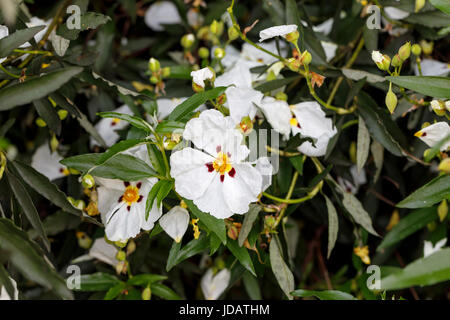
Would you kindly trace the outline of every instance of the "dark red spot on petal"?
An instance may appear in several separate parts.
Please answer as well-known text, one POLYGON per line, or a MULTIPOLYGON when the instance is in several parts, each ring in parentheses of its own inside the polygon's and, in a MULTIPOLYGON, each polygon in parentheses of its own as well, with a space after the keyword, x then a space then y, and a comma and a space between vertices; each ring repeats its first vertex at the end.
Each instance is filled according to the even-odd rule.
POLYGON ((140 183, 139 181, 136 185, 137 188, 140 189, 142 185, 141 181, 140 183))
POLYGON ((225 175, 224 177, 224 175, 220 175, 220 181, 223 182, 224 180, 225 175))
POLYGON ((130 211, 131 207, 132 206, 127 206, 127 211, 130 211))
POLYGON ((141 202, 143 198, 143 195, 140 195, 139 200, 138 198, 137 202, 141 202))
POLYGON ((63 168, 60 168, 59 171, 61 173, 63 173, 64 169, 63 171, 63 168))
POLYGON ((235 169, 233 167, 228 173, 229 176, 233 178, 234 178, 234 177, 236 173, 235 169))
POLYGON ((231 157, 231 153, 229 152, 227 152, 227 156, 230 157, 231 157))
POLYGON ((297 123, 297 127, 300 128, 302 127, 300 125, 298 121, 297 123))
POLYGON ((208 172, 213 172, 214 170, 213 163, 206 163, 206 167, 208 168, 208 172))
POLYGON ((123 195, 119 197, 118 201, 119 203, 123 201, 123 195))
POLYGON ((127 188, 130 184, 130 182, 126 181, 124 181, 125 188, 126 186, 127 188))
POLYGON ((216 147, 216 151, 218 154, 221 150, 221 146, 220 145, 216 147))
POLYGON ((424 132, 422 133, 422 137, 424 137, 428 134, 425 132, 424 132))
POLYGON ((113 120, 111 123, 111 126, 115 126, 116 124, 115 120, 114 122, 113 120))

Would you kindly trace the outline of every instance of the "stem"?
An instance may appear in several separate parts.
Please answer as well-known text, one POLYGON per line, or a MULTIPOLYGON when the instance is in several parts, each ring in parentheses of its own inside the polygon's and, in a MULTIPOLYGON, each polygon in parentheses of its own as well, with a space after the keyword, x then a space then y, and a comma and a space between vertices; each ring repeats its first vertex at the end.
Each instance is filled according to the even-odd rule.
POLYGON ((342 125, 341 129, 343 130, 353 125, 358 124, 359 120, 358 119, 354 119, 352 120, 351 120, 342 125))
POLYGON ((13 51, 18 53, 29 54, 33 54, 37 55, 39 54, 51 56, 54 55, 51 52, 42 50, 30 50, 14 49, 13 51))
POLYGON ((266 148, 269 152, 278 154, 282 156, 289 157, 294 157, 300 155, 302 154, 299 152, 289 152, 283 151, 273 148, 269 147, 271 146, 266 146, 266 148))
POLYGON ((1 70, 6 74, 14 78, 18 79, 21 77, 10 72, 0 63, 0 70, 1 70))
POLYGON ((417 65, 420 76, 423 76, 421 66, 421 60, 418 56, 416 59, 416 61, 417 65))
MULTIPOLYGON (((284 201, 289 201, 292 195, 299 173, 298 175, 298 171, 295 171, 293 178, 292 178, 290 186, 288 192, 284 201)), ((284 215, 287 208, 287 206, 285 206, 281 211, 275 222, 274 227, 274 229, 278 226, 282 219, 284 215)))

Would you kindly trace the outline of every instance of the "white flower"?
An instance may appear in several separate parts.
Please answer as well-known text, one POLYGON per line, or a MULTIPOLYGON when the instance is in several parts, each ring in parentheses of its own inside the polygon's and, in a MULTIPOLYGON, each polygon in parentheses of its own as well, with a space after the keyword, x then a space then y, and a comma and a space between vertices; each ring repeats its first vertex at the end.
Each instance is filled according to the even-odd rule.
POLYGON ((257 108, 256 110, 255 104, 259 105, 263 96, 261 92, 251 88, 239 87, 229 87, 225 92, 227 99, 227 103, 229 107, 230 111, 230 116, 235 123, 240 123, 243 117, 249 116, 251 120, 255 117, 257 108))
POLYGON ((243 160, 249 155, 249 149, 243 144, 243 135, 238 131, 230 117, 224 117, 218 110, 208 110, 201 113, 199 117, 191 120, 187 123, 183 134, 183 138, 192 142, 199 149, 188 148, 172 153, 170 158, 171 170, 171 175, 175 180, 175 190, 183 197, 192 200, 199 209, 221 219, 229 217, 234 214, 243 214, 248 212, 250 202, 255 202, 262 189, 263 178, 261 172, 243 160))
POLYGON ((164 25, 183 23, 177 9, 174 3, 170 1, 160 1, 151 5, 147 10, 144 17, 145 23, 148 27, 156 31, 164 31, 164 25))
MULTIPOLYGON (((278 59, 267 53, 258 49, 247 43, 243 43, 242 50, 239 58, 246 61, 249 68, 256 67, 254 66, 269 65, 278 60, 278 59)), ((259 45, 270 52, 277 53, 277 47, 275 41, 270 42, 259 45)), ((280 45, 282 51, 286 47, 284 43, 280 45)))
POLYGON ((335 43, 323 41, 321 41, 322 46, 324 50, 326 57, 326 61, 328 62, 335 57, 336 51, 338 47, 335 43))
MULTIPOLYGON (((35 34, 34 38, 36 42, 37 43, 41 41, 46 33, 49 25, 51 24, 52 20, 52 19, 46 21, 41 19, 37 17, 32 17, 29 22, 26 23, 27 27, 29 28, 39 26, 46 26, 46 27, 37 33, 35 34)), ((20 47, 24 47, 32 45, 28 42, 20 47)))
POLYGON ((167 117, 178 105, 184 102, 187 98, 186 97, 182 97, 180 98, 165 98, 159 99, 157 100, 158 110, 157 118, 159 119, 163 119, 167 117))
POLYGON ((231 277, 231 273, 228 269, 224 269, 220 271, 215 275, 213 275, 213 270, 209 268, 204 275, 201 280, 201 288, 204 296, 206 300, 217 300, 227 287, 229 283, 231 277))
POLYGON ((433 246, 433 245, 431 241, 424 241, 424 257, 430 256, 431 255, 436 252, 440 251, 442 247, 444 247, 447 241, 447 238, 444 238, 440 240, 433 246))
POLYGON ((260 106, 266 118, 273 128, 280 133, 287 139, 291 131, 294 136, 299 133, 304 137, 309 137, 315 139, 315 148, 310 141, 303 142, 297 149, 306 155, 311 156, 321 156, 325 155, 329 140, 337 133, 337 129, 333 127, 331 119, 327 118, 325 114, 318 103, 314 101, 305 102, 289 106, 286 102, 269 97, 265 97, 260 106))
POLYGON ((367 181, 366 174, 364 170, 360 170, 362 171, 358 173, 357 170, 357 167, 358 166, 354 165, 350 167, 350 173, 352 177, 353 182, 348 181, 347 179, 344 179, 340 177, 337 178, 338 182, 343 189, 347 192, 354 194, 358 192, 360 186, 366 183, 367 183, 367 181))
POLYGON ((107 242, 104 237, 102 237, 95 240, 92 246, 89 251, 88 255, 93 258, 97 259, 103 262, 112 266, 116 266, 119 262, 116 257, 118 250, 115 246, 107 242))
POLYGON ((124 241, 137 235, 141 229, 148 231, 153 228, 154 224, 162 214, 162 208, 158 208, 155 201, 149 213, 148 221, 145 218, 145 212, 146 200, 149 192, 154 185, 158 180, 155 178, 144 179, 140 181, 130 182, 96 177, 95 180, 99 185, 98 190, 98 206, 105 229, 106 236, 111 241, 124 241))
POLYGON ((291 24, 293 25, 283 25, 271 27, 263 30, 259 33, 260 38, 259 42, 265 41, 266 40, 277 36, 281 36, 285 37, 288 34, 292 32, 297 30, 297 25, 291 24))
POLYGON ((57 152, 51 152, 48 142, 46 142, 38 148, 34 154, 31 161, 31 166, 39 172, 47 177, 51 181, 66 176, 70 173, 66 167, 58 162, 63 159, 57 152))
MULTIPOLYGON (((4 26, 5 25, 0 25, 0 39, 4 38, 9 35, 9 32, 8 27, 4 26)), ((0 57, 0 63, 2 63, 6 58, 6 57, 4 58, 0 57)))
POLYGON ((178 243, 180 242, 188 227, 189 223, 189 214, 186 209, 179 206, 175 206, 167 213, 160 218, 159 223, 163 230, 172 238, 178 243))
POLYGON ((11 281, 13 288, 13 292, 14 296, 12 299, 9 295, 5 287, 3 286, 0 287, 0 301, 3 300, 18 300, 18 295, 17 284, 15 280, 13 278, 9 277, 10 282, 11 281))
MULTIPOLYGON (((423 76, 446 76, 450 71, 450 65, 436 60, 430 59, 423 59, 421 62, 421 69, 423 76)), ((420 75, 417 64, 414 67, 414 72, 416 76, 420 75)))
POLYGON ((207 80, 212 80, 214 77, 214 73, 209 67, 205 67, 205 68, 195 71, 192 71, 190 75, 191 75, 195 84, 203 88, 205 85, 204 81, 207 80))
MULTIPOLYGON (((414 134, 417 138, 418 137, 430 147, 432 147, 440 141, 450 134, 450 127, 447 122, 441 121, 428 126, 420 130, 414 134)), ((450 141, 448 141, 439 149, 442 151, 446 151, 450 146, 450 141)))
POLYGON ((372 51, 371 57, 372 55, 372 60, 376 63, 382 63, 384 58, 382 54, 378 51, 372 51))
MULTIPOLYGON (((119 140, 119 134, 115 131, 123 129, 128 126, 128 122, 115 118, 101 118, 95 126, 96 129, 105 142, 107 147, 113 146, 112 145, 119 140)), ((114 112, 132 115, 132 112, 126 104, 112 111, 114 112)), ((96 140, 91 137, 90 140, 91 146, 95 146, 100 144, 96 140)))
POLYGON ((409 16, 409 12, 394 7, 386 6, 388 7, 384 7, 384 11, 389 18, 393 20, 401 20, 409 16))
POLYGON ((320 24, 312 27, 312 28, 314 32, 323 33, 324 35, 328 35, 331 32, 334 21, 334 19, 333 18, 329 18, 320 24))
POLYGON ((214 83, 216 87, 223 86, 227 86, 234 85, 237 87, 251 87, 252 83, 252 76, 248 66, 243 62, 239 60, 234 65, 221 75, 217 77, 214 83))

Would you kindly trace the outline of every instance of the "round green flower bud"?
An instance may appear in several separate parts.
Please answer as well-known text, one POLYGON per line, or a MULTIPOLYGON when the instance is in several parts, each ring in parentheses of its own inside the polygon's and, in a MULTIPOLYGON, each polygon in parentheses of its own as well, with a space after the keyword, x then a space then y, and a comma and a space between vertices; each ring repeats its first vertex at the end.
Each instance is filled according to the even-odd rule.
POLYGON ((188 49, 194 44, 195 40, 195 36, 192 34, 185 34, 181 39, 181 44, 183 48, 188 49))
POLYGON ((155 73, 159 71, 160 69, 160 62, 156 59, 152 57, 152 58, 149 59, 149 61, 148 65, 151 72, 155 72, 155 73))
POLYGON ((306 50, 305 50, 302 55, 301 54, 300 61, 305 65, 309 65, 312 60, 312 57, 310 53, 306 50))
POLYGON ((411 52, 411 46, 410 42, 408 42, 399 48, 398 54, 401 60, 403 61, 407 60, 410 56, 411 52))
POLYGON ((75 200, 74 205, 77 209, 82 210, 84 210, 86 206, 85 202, 82 200, 75 200))
POLYGON ((150 300, 151 298, 151 291, 150 287, 146 287, 142 292, 142 296, 141 294, 142 300, 150 300))
POLYGON ((420 45, 424 54, 426 55, 430 55, 433 51, 434 43, 432 42, 428 42, 424 40, 421 40, 420 43, 420 45))
POLYGON ((393 113, 397 105, 397 98, 395 94, 390 88, 386 96, 385 101, 387 107, 391 114, 393 113))
POLYGON ((210 30, 212 34, 218 35, 220 31, 220 25, 218 21, 216 20, 215 20, 211 23, 210 28, 210 30))
POLYGON ((433 110, 436 114, 436 115, 440 116, 444 116, 446 114, 446 110, 445 105, 443 101, 436 100, 432 100, 430 104, 433 110))
POLYGON ((64 120, 67 116, 68 115, 68 111, 63 109, 59 109, 61 110, 58 110, 58 115, 60 119, 60 120, 64 120))
POLYGON ((45 121, 40 117, 38 117, 35 121, 36 124, 40 127, 46 127, 47 125, 45 121))
POLYGON ((161 75, 164 78, 166 78, 170 76, 171 72, 171 71, 170 67, 165 67, 160 70, 162 70, 161 75))
POLYGON ((126 253, 124 251, 120 250, 121 251, 118 251, 116 255, 116 259, 120 261, 124 261, 126 258, 126 253))
POLYGON ((89 188, 89 189, 95 186, 95 181, 92 175, 88 174, 87 174, 82 177, 82 184, 84 188, 89 188))
POLYGON ((402 60, 399 56, 399 54, 396 54, 392 59, 391 63, 393 67, 400 67, 398 66, 402 65, 402 60))
POLYGON ((296 72, 298 71, 300 67, 300 63, 297 59, 293 58, 288 58, 287 61, 286 66, 292 71, 296 72))
POLYGON ((226 53, 224 49, 219 47, 214 50, 214 57, 218 59, 222 59, 224 58, 226 53))
POLYGON ((286 94, 283 92, 278 92, 275 96, 276 99, 279 100, 287 101, 287 97, 288 98, 286 94))
POLYGON ((296 30, 292 32, 287 34, 285 37, 285 38, 288 42, 295 43, 293 44, 297 43, 299 36, 299 32, 296 30))
POLYGON ((412 44, 411 50, 414 55, 418 56, 420 55, 422 50, 419 44, 414 44, 413 46, 412 44))
POLYGON ((202 48, 199 48, 198 53, 199 57, 203 59, 207 59, 209 56, 209 52, 208 48, 204 47, 200 47, 202 48))
POLYGON ((115 240, 114 245, 120 248, 124 248, 127 244, 127 240, 126 240, 122 242, 120 241, 116 241, 115 240))
POLYGON ((158 77, 156 76, 151 76, 150 78, 150 82, 153 84, 157 84, 159 81, 158 77))
POLYGON ((233 26, 228 29, 228 37, 230 41, 232 41, 238 38, 239 37, 239 33, 237 29, 233 26))

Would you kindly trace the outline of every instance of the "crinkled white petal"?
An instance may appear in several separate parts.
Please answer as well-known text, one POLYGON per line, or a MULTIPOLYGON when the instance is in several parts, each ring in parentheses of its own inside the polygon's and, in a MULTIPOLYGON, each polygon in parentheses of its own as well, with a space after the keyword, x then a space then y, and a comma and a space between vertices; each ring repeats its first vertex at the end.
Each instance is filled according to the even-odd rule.
MULTIPOLYGON (((447 64, 436 60, 430 59, 423 59, 421 62, 421 69, 423 76, 445 76, 449 74, 450 70, 450 64, 447 64)), ((420 75, 417 64, 414 68, 415 75, 420 75)))
POLYGON ((227 86, 234 85, 237 87, 251 87, 252 83, 252 76, 250 71, 247 65, 241 61, 238 61, 233 67, 229 69, 224 73, 216 78, 215 83, 215 87, 223 86, 227 86))
POLYGON ((104 237, 102 237, 95 240, 92 246, 89 251, 89 256, 112 266, 116 266, 119 261, 116 258, 116 257, 118 251, 116 247, 105 240, 104 237))
POLYGON ((447 238, 444 238, 440 240, 433 246, 433 245, 431 241, 424 241, 424 257, 430 256, 432 254, 441 250, 442 247, 444 247, 447 241, 447 238))
POLYGON ((256 109, 255 104, 260 105, 263 95, 261 91, 255 90, 251 88, 239 87, 229 87, 225 92, 227 98, 227 102, 230 112, 230 116, 236 124, 241 122, 242 118, 248 116, 253 119, 256 113, 256 109))
MULTIPOLYGON (((9 35, 9 32, 8 27, 4 26, 5 25, 0 25, 0 39, 1 39, 9 35)), ((0 57, 0 63, 2 63, 6 58, 5 56, 4 58, 0 57)))
POLYGON ((262 187, 261 192, 266 190, 271 184, 272 183, 273 167, 268 157, 260 157, 259 159, 258 157, 255 167, 255 169, 259 171, 262 177, 262 187))
MULTIPOLYGON (((47 27, 35 34, 34 38, 37 43, 41 41, 46 33, 48 27, 52 21, 52 19, 45 21, 37 17, 32 17, 29 22, 26 23, 27 27, 31 27, 42 26, 46 26, 47 27)), ((28 42, 28 46, 30 45, 28 42)))
MULTIPOLYGON (((101 118, 95 127, 99 134, 103 139, 108 147, 112 146, 112 145, 118 141, 120 135, 115 131, 123 129, 128 126, 128 122, 122 120, 116 121, 112 118, 101 118)), ((131 115, 133 114, 127 105, 124 105, 112 111, 114 112, 121 113, 131 115)), ((96 140, 91 137, 90 142, 91 146, 97 146, 100 144, 96 140)))
MULTIPOLYGON (((450 134, 450 127, 448 123, 444 121, 442 121, 433 124, 422 129, 419 132, 423 133, 419 138, 424 142, 430 147, 432 147, 445 137, 450 134)), ((442 151, 446 151, 450 146, 450 141, 448 141, 439 149, 442 151)))
POLYGON ((383 55, 378 51, 372 51, 371 55, 372 59, 375 63, 382 63, 383 61, 383 55))
POLYGON ((58 162, 63 159, 56 151, 52 153, 49 146, 47 142, 46 142, 38 148, 34 154, 31 161, 31 166, 39 172, 47 177, 51 181, 65 176, 62 171, 65 167, 58 162))
POLYGON ((173 239, 177 242, 180 242, 188 227, 189 223, 189 214, 187 210, 179 206, 175 206, 167 213, 160 218, 159 223, 163 230, 173 239))
POLYGON ((284 36, 292 32, 297 30, 297 25, 291 24, 293 25, 286 25, 274 26, 263 30, 259 32, 260 39, 259 41, 261 42, 268 39, 278 36, 284 36))
POLYGON ((384 11, 389 18, 393 20, 400 20, 405 18, 409 16, 409 12, 399 9, 395 7, 387 6, 388 7, 384 7, 384 11))
POLYGON ((201 288, 204 296, 206 300, 217 300, 227 287, 229 283, 231 276, 231 272, 227 269, 220 270, 215 276, 212 269, 208 269, 204 276, 202 277, 201 282, 201 288))
POLYGON ((13 278, 9 277, 10 280, 13 286, 14 292, 14 297, 11 298, 8 293, 5 287, 3 286, 1 286, 0 291, 0 300, 18 300, 18 293, 17 284, 15 280, 13 278))
POLYGON ((193 79, 193 82, 199 86, 203 88, 205 85, 204 81, 213 79, 214 75, 214 74, 210 68, 206 67, 196 71, 192 71, 191 74, 190 74, 193 79))
POLYGON ((260 105, 259 105, 265 116, 268 122, 269 122, 273 129, 282 134, 287 139, 291 131, 290 120, 292 116, 290 109, 286 101, 274 99, 273 97, 267 96, 262 101, 260 105))
POLYGON ((182 20, 175 5, 172 1, 158 1, 150 6, 147 10, 145 14, 144 20, 146 25, 150 28, 156 31, 163 31, 165 25, 182 23, 182 20))
MULTIPOLYGON (((242 44, 241 59, 247 61, 249 68, 264 65, 269 65, 272 63, 277 61, 278 59, 272 56, 267 53, 260 50, 247 43, 242 44)), ((273 41, 259 45, 270 52, 277 53, 276 43, 273 41)), ((281 46, 281 50, 283 50, 284 46, 281 46)))

